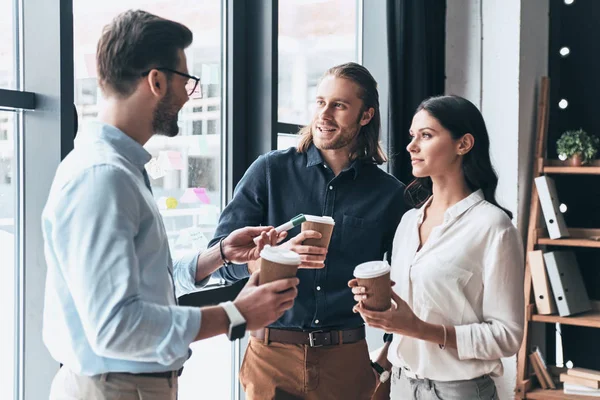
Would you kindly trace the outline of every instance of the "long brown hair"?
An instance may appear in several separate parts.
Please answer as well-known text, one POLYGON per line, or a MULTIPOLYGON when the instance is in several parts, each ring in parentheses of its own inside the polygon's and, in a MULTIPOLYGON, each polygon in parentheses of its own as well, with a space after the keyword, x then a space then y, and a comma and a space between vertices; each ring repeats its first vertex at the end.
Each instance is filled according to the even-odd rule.
MULTIPOLYGON (((337 78, 347 79, 357 84, 359 88, 358 96, 363 102, 363 106, 359 115, 359 119, 361 114, 370 108, 374 108, 374 114, 368 124, 359 128, 356 143, 350 154, 350 160, 361 159, 380 165, 386 162, 387 158, 379 142, 379 137, 381 126, 381 119, 377 83, 371 74, 366 68, 359 64, 351 62, 333 67, 326 71, 321 80, 328 76, 333 76, 337 78)), ((298 153, 305 153, 313 142, 312 123, 302 128, 299 132, 301 138, 297 148, 298 153)))

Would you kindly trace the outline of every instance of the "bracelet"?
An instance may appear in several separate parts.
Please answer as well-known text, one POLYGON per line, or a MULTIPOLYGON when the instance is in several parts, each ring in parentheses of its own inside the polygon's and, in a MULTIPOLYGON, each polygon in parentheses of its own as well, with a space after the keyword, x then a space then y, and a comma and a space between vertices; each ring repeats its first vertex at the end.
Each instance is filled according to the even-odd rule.
POLYGON ((443 344, 439 344, 439 348, 443 350, 446 348, 447 338, 447 329, 444 324, 443 326, 442 324, 444 335, 444 340, 443 344))
POLYGON ((227 260, 225 257, 224 251, 223 248, 223 240, 227 237, 222 237, 219 241, 219 245, 221 258, 223 263, 225 266, 229 266, 232 265, 231 261, 227 260))

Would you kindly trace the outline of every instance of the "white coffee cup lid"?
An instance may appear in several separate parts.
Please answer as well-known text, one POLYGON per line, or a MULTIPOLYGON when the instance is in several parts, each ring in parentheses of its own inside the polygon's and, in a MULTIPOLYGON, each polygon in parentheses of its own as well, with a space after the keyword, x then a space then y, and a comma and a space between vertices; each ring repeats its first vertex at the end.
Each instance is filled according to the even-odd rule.
POLYGON ((391 268, 387 261, 371 261, 360 264, 354 268, 354 275, 356 278, 365 279, 375 278, 383 275, 389 272, 391 268))
POLYGON ((261 257, 272 262, 281 264, 292 265, 297 265, 301 264, 301 260, 300 256, 296 253, 290 250, 279 247, 273 247, 269 245, 265 245, 263 249, 260 254, 261 257))
POLYGON ((329 216, 321 216, 307 215, 305 214, 306 221, 313 222, 322 223, 331 225, 335 225, 335 222, 333 218, 329 216))

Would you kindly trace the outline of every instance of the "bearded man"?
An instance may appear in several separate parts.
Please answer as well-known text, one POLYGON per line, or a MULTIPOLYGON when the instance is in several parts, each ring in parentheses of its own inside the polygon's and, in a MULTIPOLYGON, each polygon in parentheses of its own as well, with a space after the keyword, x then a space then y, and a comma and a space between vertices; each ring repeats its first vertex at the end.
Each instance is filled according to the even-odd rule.
POLYGON ((167 236, 145 167, 152 157, 142 146, 154 135, 176 136, 178 113, 190 96, 200 95, 199 78, 189 75, 184 50, 192 43, 192 32, 181 24, 141 11, 129 11, 117 16, 104 30, 97 47, 97 68, 100 87, 106 100, 97 120, 85 125, 77 137, 74 149, 59 166, 42 216, 47 272, 44 314, 43 340, 51 354, 62 366, 52 382, 50 399, 123 400, 176 400, 178 378, 189 355, 190 342, 226 333, 232 340, 243 336, 246 329, 258 329, 272 323, 291 307, 297 292, 297 278, 286 279, 257 287, 257 275, 253 275, 236 300, 218 306, 199 308, 177 306, 177 296, 200 288, 225 259, 246 262, 257 259, 264 244, 276 244, 278 234, 272 227, 240 228, 230 233, 218 246, 202 253, 196 252, 177 260, 171 258, 167 236))
MULTIPOLYGON (((290 231, 290 240, 282 244, 301 255, 302 263, 297 275, 300 280, 297 298, 293 307, 267 329, 254 330, 240 372, 240 379, 248 400, 283 399, 370 399, 377 384, 377 378, 371 367, 362 319, 351 311, 355 303, 347 284, 352 277, 354 267, 363 262, 383 259, 386 252, 390 254, 393 237, 405 208, 403 199, 404 185, 378 167, 388 160, 379 144, 381 119, 376 81, 365 67, 355 63, 348 63, 330 68, 321 79, 317 89, 314 116, 310 124, 300 131, 301 138, 298 147, 271 152, 258 158, 249 168, 236 188, 233 200, 222 213, 212 245, 233 230, 244 225, 280 225, 300 213, 333 217, 335 225, 328 249, 303 244, 305 239, 322 237, 319 232, 309 230, 299 233, 300 227, 290 231)), ((228 264, 213 274, 230 282, 244 278, 257 269, 257 262, 251 262, 244 265, 228 264)))

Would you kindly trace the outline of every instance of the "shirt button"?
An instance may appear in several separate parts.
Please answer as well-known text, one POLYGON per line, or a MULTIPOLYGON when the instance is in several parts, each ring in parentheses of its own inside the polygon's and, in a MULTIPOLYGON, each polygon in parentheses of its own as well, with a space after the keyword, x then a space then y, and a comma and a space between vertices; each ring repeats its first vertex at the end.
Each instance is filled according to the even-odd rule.
POLYGON ((317 291, 320 291, 321 289, 320 285, 319 287, 318 285, 316 288, 317 291))
POLYGON ((319 324, 321 322, 319 320, 315 320, 315 324, 319 324))
POLYGON ((333 190, 333 186, 329 186, 329 189, 332 190, 333 190))
POLYGON ((324 168, 327 168, 327 165, 324 165, 324 168))

